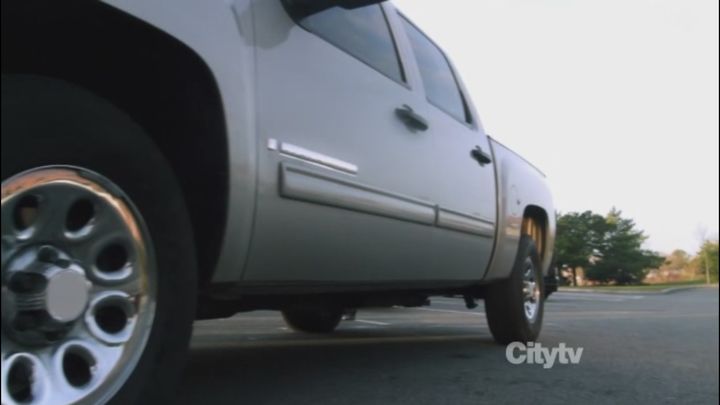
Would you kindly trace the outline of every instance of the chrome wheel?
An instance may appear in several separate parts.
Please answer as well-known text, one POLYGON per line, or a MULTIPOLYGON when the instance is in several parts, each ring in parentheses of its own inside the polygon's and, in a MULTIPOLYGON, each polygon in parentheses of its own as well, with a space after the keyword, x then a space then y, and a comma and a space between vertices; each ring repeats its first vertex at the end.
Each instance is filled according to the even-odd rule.
POLYGON ((141 217, 129 200, 110 180, 88 170, 72 167, 43 167, 18 174, 2 182, 2 404, 103 403, 110 399, 122 386, 135 368, 149 336, 155 311, 156 285, 156 269, 149 236, 141 217))
POLYGON ((523 275, 523 301, 524 313, 527 320, 531 322, 534 322, 537 316, 541 298, 540 286, 536 278, 536 269, 531 259, 527 259, 525 263, 525 267, 523 275))

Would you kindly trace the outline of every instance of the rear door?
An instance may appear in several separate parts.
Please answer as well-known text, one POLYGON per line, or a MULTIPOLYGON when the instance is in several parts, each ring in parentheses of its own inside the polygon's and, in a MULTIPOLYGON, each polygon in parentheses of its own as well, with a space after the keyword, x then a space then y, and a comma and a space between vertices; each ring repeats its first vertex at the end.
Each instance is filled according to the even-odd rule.
POLYGON ((476 280, 483 275, 489 262, 494 244, 497 208, 496 183, 489 142, 470 100, 449 60, 440 48, 419 29, 403 16, 395 13, 405 34, 404 39, 412 50, 415 64, 407 63, 408 69, 415 69, 423 85, 416 92, 420 99, 416 103, 422 106, 421 112, 428 122, 429 128, 423 135, 434 144, 433 151, 429 158, 434 161, 433 181, 427 194, 438 206, 434 244, 436 254, 438 278, 476 280))
POLYGON ((387 6, 374 5, 351 10, 333 8, 307 16, 277 0, 253 2, 253 13, 256 56, 256 124, 258 136, 258 199, 251 250, 245 274, 247 282, 306 281, 322 282, 397 281, 435 279, 433 244, 436 205, 430 194, 437 180, 437 162, 433 161, 435 142, 418 128, 419 122, 407 122, 408 110, 402 118, 395 110, 416 103, 417 94, 398 55, 398 47, 388 25, 387 6))

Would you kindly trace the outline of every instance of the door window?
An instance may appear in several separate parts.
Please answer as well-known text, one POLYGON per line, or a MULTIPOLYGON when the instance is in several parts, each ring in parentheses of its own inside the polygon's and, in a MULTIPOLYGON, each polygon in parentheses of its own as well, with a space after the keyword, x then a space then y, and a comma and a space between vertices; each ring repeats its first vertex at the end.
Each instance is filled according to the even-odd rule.
POLYGON ((405 78, 398 54, 396 46, 383 10, 378 4, 352 9, 346 9, 339 7, 333 7, 305 16, 300 16, 295 13, 295 19, 299 25, 329 42, 397 82, 404 82, 405 78))
POLYGON ((460 91, 454 74, 448 61, 443 53, 435 44, 403 16, 402 20, 418 64, 428 101, 437 107, 459 120, 465 122, 471 122, 463 97, 460 91))

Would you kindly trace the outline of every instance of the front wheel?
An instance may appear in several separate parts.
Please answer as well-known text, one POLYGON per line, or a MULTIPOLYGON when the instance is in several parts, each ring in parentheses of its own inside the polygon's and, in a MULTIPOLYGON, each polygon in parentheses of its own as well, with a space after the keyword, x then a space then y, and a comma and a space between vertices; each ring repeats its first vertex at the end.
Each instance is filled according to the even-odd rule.
POLYGON ((2 76, 2 404, 137 403, 159 403, 169 400, 180 372, 192 328, 196 288, 195 261, 190 223, 180 189, 166 160, 140 128, 114 106, 74 86, 44 78, 25 76, 2 76))
POLYGON ((544 281, 539 257, 535 244, 530 236, 525 235, 521 237, 515 264, 509 278, 496 283, 489 286, 485 300, 486 314, 491 333, 496 341, 501 344, 507 344, 514 341, 527 342, 536 340, 539 335, 542 325, 544 306, 543 294, 544 288, 544 281))

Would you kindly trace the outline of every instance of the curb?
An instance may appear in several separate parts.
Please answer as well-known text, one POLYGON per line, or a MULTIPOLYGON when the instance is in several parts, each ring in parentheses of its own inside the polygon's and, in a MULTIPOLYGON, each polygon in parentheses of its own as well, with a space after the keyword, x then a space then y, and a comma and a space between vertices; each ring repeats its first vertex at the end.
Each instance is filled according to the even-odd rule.
POLYGON ((675 292, 699 288, 717 288, 717 284, 710 285, 700 284, 698 285, 671 287, 665 289, 659 290, 643 291, 645 290, 630 290, 626 291, 608 290, 588 288, 566 288, 560 287, 557 292, 589 293, 618 294, 630 294, 634 295, 641 294, 646 294, 650 295, 657 294, 667 294, 675 292))

